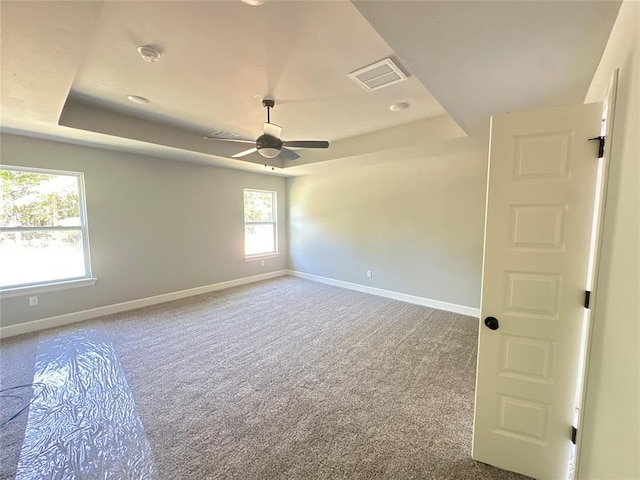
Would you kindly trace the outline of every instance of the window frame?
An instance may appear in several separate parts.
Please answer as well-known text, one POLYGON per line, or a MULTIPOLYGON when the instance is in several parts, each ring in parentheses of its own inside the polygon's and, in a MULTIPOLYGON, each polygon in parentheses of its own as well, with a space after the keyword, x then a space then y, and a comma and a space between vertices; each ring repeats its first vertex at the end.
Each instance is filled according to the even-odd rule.
POLYGON ((278 227, 277 202, 277 191, 251 188, 243 188, 243 210, 244 232, 244 239, 243 246, 244 256, 246 261, 259 260, 271 257, 279 257, 278 227), (246 209, 245 196, 247 192, 266 193, 271 194, 272 200, 272 222, 252 222, 246 220, 246 209), (246 254, 246 244, 247 238, 246 227, 249 225, 273 225, 273 231, 274 251, 252 254, 246 254))
POLYGON ((10 165, 2 164, 0 170, 5 170, 50 175, 76 177, 78 189, 79 218, 80 226, 52 226, 30 227, 21 226, 13 227, 0 226, 0 233, 44 231, 58 232, 67 231, 76 231, 81 233, 83 252, 84 276, 70 277, 3 286, 0 286, 0 294, 3 298, 35 293, 59 290, 84 286, 94 285, 97 280, 92 274, 88 229, 88 218, 86 206, 86 198, 84 172, 10 165))

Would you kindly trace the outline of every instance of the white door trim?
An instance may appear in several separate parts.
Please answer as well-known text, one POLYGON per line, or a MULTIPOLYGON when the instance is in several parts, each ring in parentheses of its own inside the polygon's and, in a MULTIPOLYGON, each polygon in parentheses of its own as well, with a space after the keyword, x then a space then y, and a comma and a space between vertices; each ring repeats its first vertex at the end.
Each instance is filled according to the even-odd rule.
POLYGON ((584 359, 581 374, 581 390, 577 407, 578 413, 574 478, 579 480, 580 474, 581 445, 584 434, 583 424, 584 410, 586 399, 588 373, 592 339, 592 326, 595 320, 595 307, 597 298, 600 257, 602 246, 602 235, 604 227, 609 170, 611 157, 613 132, 619 73, 619 69, 615 69, 612 73, 607 89, 599 100, 607 103, 607 117, 604 155, 602 160, 600 181, 597 187, 598 189, 599 202, 596 206, 597 210, 594 225, 592 243, 590 285, 591 290, 589 319, 586 326, 584 352, 584 359))

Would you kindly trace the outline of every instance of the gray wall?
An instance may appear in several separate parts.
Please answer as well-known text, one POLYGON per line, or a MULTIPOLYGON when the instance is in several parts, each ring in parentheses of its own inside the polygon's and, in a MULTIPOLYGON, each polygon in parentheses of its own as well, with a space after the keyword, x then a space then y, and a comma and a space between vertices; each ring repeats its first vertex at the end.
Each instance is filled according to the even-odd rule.
POLYGON ((429 158, 412 159, 351 170, 341 173, 288 178, 289 202, 290 268, 306 273, 470 307, 479 308, 482 260, 487 158, 487 151, 429 158), (366 270, 372 270, 372 278, 366 278, 366 270))
POLYGON ((3 298, 0 304, 2 327, 29 321, 187 289, 284 269, 287 259, 286 183, 284 178, 79 146, 11 135, 1 135, 2 164, 84 172, 93 274, 99 281, 93 286, 37 294, 40 301, 38 307, 28 307, 26 296, 3 298), (244 260, 243 188, 275 190, 278 194, 279 235, 280 257, 266 260, 263 267, 259 261, 248 262, 244 260))

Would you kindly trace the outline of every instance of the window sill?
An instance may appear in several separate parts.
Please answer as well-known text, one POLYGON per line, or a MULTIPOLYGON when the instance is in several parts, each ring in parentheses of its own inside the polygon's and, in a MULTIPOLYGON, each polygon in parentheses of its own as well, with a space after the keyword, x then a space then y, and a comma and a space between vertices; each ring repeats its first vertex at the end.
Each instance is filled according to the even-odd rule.
POLYGON ((277 258, 281 255, 278 253, 270 253, 266 254, 261 254, 249 256, 245 256, 245 261, 248 262, 254 261, 263 260, 271 258, 277 258))
POLYGON ((0 289, 0 298, 7 298, 32 294, 75 288, 89 286, 96 284, 97 278, 83 278, 83 279, 55 282, 14 288, 0 289))

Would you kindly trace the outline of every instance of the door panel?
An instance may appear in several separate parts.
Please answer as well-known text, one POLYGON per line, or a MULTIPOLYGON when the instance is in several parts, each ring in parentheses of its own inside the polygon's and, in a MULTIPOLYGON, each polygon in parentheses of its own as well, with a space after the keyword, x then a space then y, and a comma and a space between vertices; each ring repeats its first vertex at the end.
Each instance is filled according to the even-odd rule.
POLYGON ((571 449, 571 436, 583 317, 597 167, 598 145, 588 139, 599 135, 602 113, 601 103, 496 115, 492 118, 484 254, 481 312, 482 319, 491 316, 498 318, 499 328, 493 331, 480 323, 473 449, 473 459, 542 479, 566 479, 571 449))

